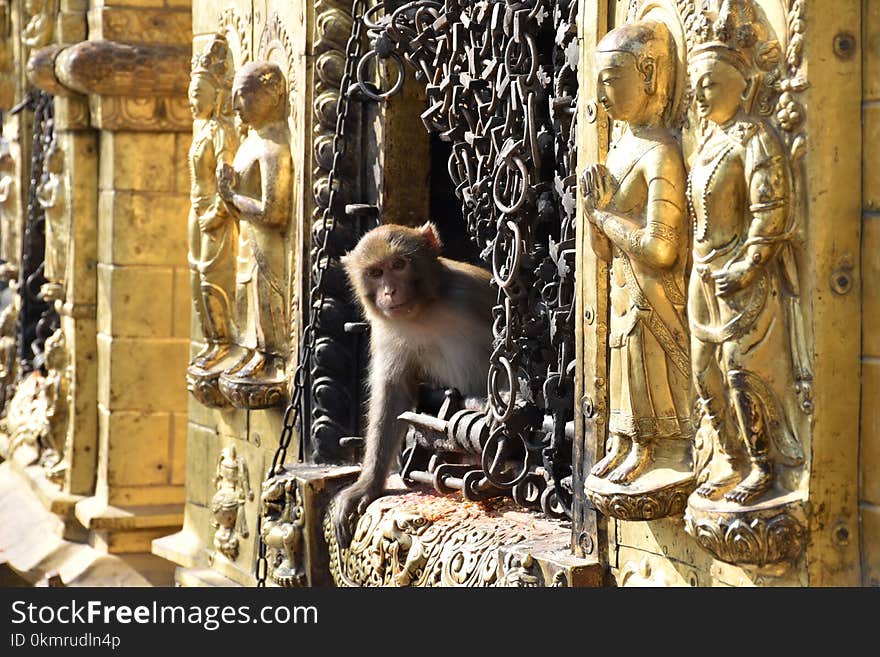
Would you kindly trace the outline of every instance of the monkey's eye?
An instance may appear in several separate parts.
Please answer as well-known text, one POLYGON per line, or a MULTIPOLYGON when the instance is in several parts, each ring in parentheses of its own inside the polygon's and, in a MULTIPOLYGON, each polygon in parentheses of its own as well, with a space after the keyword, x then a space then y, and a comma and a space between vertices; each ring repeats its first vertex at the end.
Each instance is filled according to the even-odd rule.
POLYGON ((366 273, 369 278, 376 279, 382 277, 382 269, 377 267, 373 267, 368 269, 366 273))
POLYGON ((391 269, 397 271, 404 269, 407 265, 407 261, 403 258, 395 258, 390 265, 391 269))

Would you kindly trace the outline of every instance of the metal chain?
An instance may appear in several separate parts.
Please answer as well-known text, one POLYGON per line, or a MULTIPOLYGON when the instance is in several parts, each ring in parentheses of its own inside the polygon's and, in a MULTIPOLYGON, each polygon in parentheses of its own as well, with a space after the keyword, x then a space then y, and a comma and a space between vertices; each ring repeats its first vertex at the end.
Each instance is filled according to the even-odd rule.
MULTIPOLYGON (((315 266, 315 276, 310 292, 309 307, 312 313, 302 335, 290 402, 285 410, 278 446, 266 476, 266 481, 277 474, 284 463, 295 428, 299 429, 298 461, 304 460, 304 431, 303 396, 306 389, 308 371, 316 343, 316 327, 320 325, 321 314, 324 302, 324 276, 329 266, 330 260, 327 256, 329 240, 337 225, 337 219, 333 214, 338 187, 337 180, 339 165, 344 153, 346 126, 350 105, 349 91, 356 76, 356 69, 361 56, 364 9, 365 0, 354 0, 352 7, 352 30, 346 46, 346 56, 344 73, 341 79, 336 107, 336 123, 332 146, 333 156, 328 178, 329 195, 327 204, 320 219, 323 238, 319 247, 312 255, 315 266)), ((258 556, 255 572, 257 587, 265 587, 268 573, 267 549, 261 533, 262 516, 258 510, 257 530, 258 556)))

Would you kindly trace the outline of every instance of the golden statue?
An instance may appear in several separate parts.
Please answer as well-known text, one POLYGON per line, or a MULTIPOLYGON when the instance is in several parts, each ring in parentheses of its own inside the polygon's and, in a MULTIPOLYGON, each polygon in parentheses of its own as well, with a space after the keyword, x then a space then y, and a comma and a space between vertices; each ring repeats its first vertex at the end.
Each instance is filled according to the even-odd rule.
POLYGON ((5 420, 5 431, 10 436, 9 454, 23 465, 38 463, 44 468, 47 478, 58 484, 62 483, 68 464, 65 458, 65 446, 70 412, 68 358, 65 337, 62 329, 57 329, 45 342, 44 358, 45 376, 38 369, 28 373, 22 380, 9 404, 5 420))
POLYGON ((49 6, 49 0, 25 0, 24 5, 28 19, 22 31, 22 42, 33 50, 49 44, 53 34, 53 16, 49 6))
POLYGON ((272 62, 251 62, 242 67, 235 75, 233 86, 233 108, 248 133, 236 153, 233 164, 221 163, 218 169, 218 189, 231 214, 241 222, 238 260, 236 302, 240 326, 253 323, 254 340, 240 359, 222 374, 220 384, 223 391, 237 407, 260 408, 279 404, 285 395, 284 363, 288 349, 288 267, 285 238, 290 219, 292 170, 287 112, 287 85, 281 69, 272 62))
POLYGON ((784 302, 798 290, 790 239, 793 233, 792 184, 787 152, 776 133, 752 109, 753 100, 764 83, 764 69, 775 64, 750 2, 726 0, 708 5, 694 25, 689 67, 696 112, 706 129, 694 157, 689 178, 689 203, 694 222, 693 271, 690 279, 688 311, 692 338, 693 376, 703 415, 697 441, 708 447, 699 480, 704 480, 691 500, 723 498, 728 504, 747 505, 772 496, 778 467, 799 465, 805 456, 795 431, 795 370, 803 371, 791 341, 792 306, 784 302))
POLYGON ((586 484, 587 493, 602 512, 628 519, 660 517, 680 512, 693 485, 691 451, 692 432, 688 333, 685 315, 685 279, 689 249, 685 191, 686 175, 681 149, 669 125, 675 93, 677 55, 672 34, 662 22, 646 20, 622 25, 607 34, 596 47, 598 100, 611 118, 625 123, 622 135, 610 148, 606 163, 587 167, 580 178, 590 224, 591 245, 598 256, 611 263, 610 288, 609 448, 604 458, 594 465, 586 484))
POLYGON ((7 142, 0 137, 0 258, 4 262, 0 269, 0 278, 7 280, 17 277, 21 245, 20 238, 22 220, 17 199, 16 168, 15 161, 7 142))
POLYGON ((219 195, 216 174, 218 165, 232 162, 239 139, 232 120, 230 104, 231 76, 228 44, 222 35, 215 35, 204 53, 194 56, 188 95, 196 132, 189 151, 191 182, 191 208, 188 221, 190 281, 194 307, 206 344, 193 358, 188 369, 188 386, 201 402, 211 406, 224 406, 226 401, 217 387, 218 376, 231 364, 228 360, 233 343, 233 305, 235 281, 235 256, 238 238, 238 224, 219 195))
POLYGON ((230 446, 221 450, 218 460, 214 482, 216 491, 211 500, 211 525, 215 530, 213 542, 215 548, 232 561, 237 560, 239 549, 239 537, 248 538, 249 534, 244 511, 245 503, 254 499, 254 494, 251 488, 248 466, 244 457, 239 457, 234 446, 230 446))
POLYGON ((64 176, 64 153, 54 138, 45 155, 43 177, 36 190, 36 199, 45 214, 45 245, 44 276, 48 282, 41 287, 41 294, 45 300, 50 301, 63 299, 66 272, 69 235, 67 194, 64 176))

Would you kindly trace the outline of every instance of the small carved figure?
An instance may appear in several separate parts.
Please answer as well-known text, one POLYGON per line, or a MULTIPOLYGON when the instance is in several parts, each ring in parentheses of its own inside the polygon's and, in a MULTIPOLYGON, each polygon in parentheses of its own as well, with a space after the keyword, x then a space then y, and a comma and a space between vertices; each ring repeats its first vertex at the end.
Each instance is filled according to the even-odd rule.
POLYGON ((428 560, 428 554, 419 538, 420 534, 425 531, 430 524, 426 518, 418 513, 399 510, 384 517, 373 537, 371 548, 373 565, 381 579, 386 579, 386 571, 390 568, 390 580, 396 587, 405 587, 417 580, 428 560))
POLYGON ((46 244, 44 266, 44 275, 47 281, 41 289, 41 294, 46 301, 64 299, 64 294, 69 236, 69 220, 66 185, 64 174, 64 152, 54 138, 45 155, 43 177, 36 190, 37 201, 45 213, 46 244))
POLYGON ((218 165, 231 163, 239 141, 231 116, 231 77, 228 46, 223 35, 215 35, 205 51, 193 57, 189 100, 194 119, 195 133, 189 152, 191 180, 191 207, 188 224, 190 277, 194 308, 206 343, 204 349, 193 357, 188 375, 203 378, 216 378, 223 369, 224 361, 230 353, 233 336, 232 318, 235 281, 235 256, 238 238, 238 224, 219 195, 216 174, 218 165))
POLYGON ((251 488, 248 468, 246 460, 238 456, 234 445, 221 450, 214 479, 216 491, 211 501, 211 510, 212 514, 211 525, 215 530, 213 543, 215 548, 230 560, 237 560, 239 549, 239 537, 248 538, 249 534, 243 504, 254 499, 254 494, 251 488))
MULTIPOLYGON (((593 467, 587 486, 603 487, 597 479, 623 486, 650 480, 653 490, 691 477, 690 447, 692 436, 688 332, 685 314, 685 276, 689 249, 685 198, 686 174, 680 147, 665 120, 673 97, 676 63, 675 44, 666 26, 661 22, 641 21, 620 26, 605 36, 597 46, 598 99, 610 117, 626 123, 622 136, 611 146, 605 165, 593 164, 583 172, 581 180, 590 226, 591 245, 598 256, 611 263, 609 344, 610 444, 605 457, 593 467), (654 471, 673 472, 672 481, 654 471)), ((664 502, 661 515, 677 512, 664 502)), ((679 496, 681 511, 687 492, 679 496)))
POLYGON ((10 281, 10 287, 13 293, 9 302, 0 313, 0 386, 3 386, 2 406, 5 406, 6 387, 12 384, 16 370, 17 360, 15 356, 16 341, 15 336, 15 328, 21 305, 21 298, 17 292, 17 281, 10 281))
POLYGON ((51 0, 25 0, 24 5, 28 19, 22 31, 22 41, 31 49, 41 48, 51 41, 53 33, 53 16, 49 4, 51 0))
POLYGON ((0 137, 0 257, 3 261, 0 271, 0 278, 9 280, 17 277, 20 254, 21 215, 19 209, 17 196, 18 188, 16 181, 16 164, 8 143, 0 137))
POLYGON ((282 71, 275 63, 253 62, 245 65, 235 75, 233 86, 233 108, 248 133, 237 151, 233 163, 221 162, 218 168, 218 190, 232 216, 240 221, 241 235, 239 244, 236 301, 238 317, 241 327, 251 318, 255 333, 255 342, 237 362, 225 371, 221 378, 221 389, 264 385, 275 386, 284 382, 284 364, 288 351, 288 263, 285 237, 290 219, 292 171, 286 103, 286 83, 282 71))
POLYGON ((276 551, 274 558, 270 558, 272 580, 281 587, 300 587, 308 585, 304 565, 304 555, 303 535, 305 521, 302 496, 295 478, 280 474, 267 480, 262 484, 261 505, 263 517, 261 527, 261 535, 267 549, 276 551))
POLYGON ((697 495, 744 505, 758 500, 773 487, 776 466, 802 464, 804 454, 794 428, 794 362, 797 353, 792 347, 785 301, 798 288, 790 242, 793 232, 791 177, 784 147, 772 128, 752 111, 752 101, 763 84, 762 64, 774 62, 762 37, 753 6, 746 0, 726 0, 709 4, 695 24, 689 67, 697 115, 705 122, 705 133, 693 160, 689 182, 689 203, 694 222, 693 271, 690 279, 688 308, 692 338, 693 376, 704 416, 697 441, 709 445, 710 458, 703 469, 697 495))
POLYGON ((363 513, 367 505, 381 494, 394 457, 406 432, 406 424, 397 417, 414 406, 418 382, 427 382, 455 388, 465 397, 485 395, 488 365, 492 342, 491 315, 495 294, 490 286, 491 274, 478 267, 440 257, 440 241, 434 224, 427 223, 419 229, 387 224, 374 229, 364 236, 353 251, 343 258, 348 275, 371 326, 370 400, 363 468, 357 481, 340 493, 335 502, 333 520, 339 545, 347 548, 351 539, 351 516, 354 512, 363 513))
POLYGON ((58 329, 45 341, 45 356, 46 376, 37 370, 30 373, 21 381, 9 405, 6 420, 6 430, 10 437, 9 454, 23 465, 38 463, 43 466, 49 479, 59 484, 67 467, 64 457, 64 451, 69 415, 67 355, 63 330, 58 329))

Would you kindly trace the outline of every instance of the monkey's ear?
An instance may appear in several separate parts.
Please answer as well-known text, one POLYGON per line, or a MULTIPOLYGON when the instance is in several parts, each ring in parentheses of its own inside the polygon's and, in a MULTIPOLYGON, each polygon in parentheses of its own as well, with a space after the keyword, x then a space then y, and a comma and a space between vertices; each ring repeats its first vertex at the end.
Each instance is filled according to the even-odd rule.
POLYGON ((434 252, 439 255, 442 247, 442 243, 439 236, 439 232, 435 224, 431 222, 427 222, 420 227, 419 231, 428 242, 434 252))

